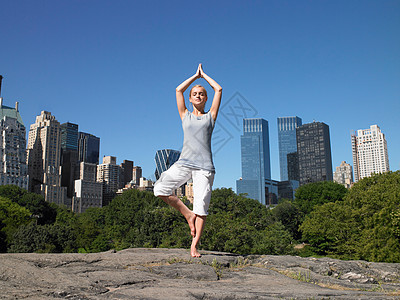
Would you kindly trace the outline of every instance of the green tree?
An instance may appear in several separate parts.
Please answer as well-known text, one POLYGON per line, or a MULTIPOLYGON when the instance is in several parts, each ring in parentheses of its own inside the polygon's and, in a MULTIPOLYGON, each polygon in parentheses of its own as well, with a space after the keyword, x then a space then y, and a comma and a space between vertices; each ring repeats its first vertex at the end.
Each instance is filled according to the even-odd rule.
POLYGON ((305 220, 300 227, 300 229, 303 233, 303 239, 307 241, 311 246, 311 250, 320 255, 327 255, 336 256, 344 258, 351 258, 354 253, 355 244, 345 242, 354 238, 357 232, 357 225, 353 216, 352 210, 342 201, 334 202, 330 202, 315 208, 305 220))
POLYGON ((76 239, 75 233, 69 226, 57 224, 36 225, 33 221, 29 224, 20 226, 14 234, 14 237, 9 252, 22 252, 26 253, 29 252, 52 253, 72 252, 76 252, 77 248, 75 243, 76 239))
POLYGON ((346 259, 361 259, 380 262, 400 262, 400 241, 397 215, 400 205, 400 171, 370 176, 361 180, 352 187, 346 195, 343 200, 317 207, 306 219, 300 228, 306 241, 310 244, 317 253, 330 255, 346 259))
POLYGON ((280 203, 275 207, 271 211, 276 220, 281 222, 285 229, 289 231, 295 240, 300 240, 301 236, 299 229, 301 222, 300 212, 297 206, 291 200, 287 200, 281 203, 280 203))
POLYGON ((342 201, 347 192, 347 190, 344 186, 334 182, 326 181, 321 182, 309 183, 298 188, 295 194, 295 198, 294 203, 298 207, 301 214, 304 217, 310 213, 314 208, 315 206, 324 204, 329 202, 342 201))
POLYGON ((32 213, 27 209, 13 202, 9 199, 2 196, 0 196, 0 231, 2 234, 0 235, 1 241, 0 239, 1 244, 0 249, 1 252, 6 252, 8 243, 12 243, 13 235, 18 229, 18 227, 24 224, 27 224, 32 221, 30 217, 32 213))
POLYGON ((33 193, 28 192, 20 187, 13 185, 4 185, 0 187, 0 195, 7 198, 21 206, 26 207, 32 214, 36 219, 38 224, 50 224, 54 222, 57 214, 56 208, 52 206, 44 200, 43 196, 33 193))

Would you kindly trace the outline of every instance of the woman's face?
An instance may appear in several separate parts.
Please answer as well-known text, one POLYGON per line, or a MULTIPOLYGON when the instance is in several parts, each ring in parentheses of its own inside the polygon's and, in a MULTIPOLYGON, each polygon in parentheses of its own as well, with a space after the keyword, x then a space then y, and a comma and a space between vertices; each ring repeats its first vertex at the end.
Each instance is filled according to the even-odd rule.
POLYGON ((192 104, 195 105, 200 105, 206 102, 207 100, 207 96, 203 87, 194 87, 191 92, 189 99, 192 104))

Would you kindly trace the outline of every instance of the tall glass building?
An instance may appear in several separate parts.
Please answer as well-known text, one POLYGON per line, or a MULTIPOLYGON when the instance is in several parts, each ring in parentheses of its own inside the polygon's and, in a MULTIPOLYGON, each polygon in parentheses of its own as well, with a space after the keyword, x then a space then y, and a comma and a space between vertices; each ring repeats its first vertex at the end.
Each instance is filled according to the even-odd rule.
POLYGON ((285 181, 289 180, 288 173, 288 159, 287 155, 297 151, 296 132, 296 128, 302 125, 302 119, 296 116, 294 117, 283 117, 277 118, 278 132, 279 151, 280 171, 280 180, 285 181))
POLYGON ((242 174, 242 178, 237 181, 237 194, 246 193, 247 197, 258 200, 261 203, 265 205, 267 196, 266 193, 266 181, 271 180, 269 141, 269 136, 268 121, 260 118, 254 118, 250 119, 243 119, 243 134, 241 137, 241 154, 242 174))
POLYGON ((99 163, 99 154, 100 142, 100 138, 88 133, 80 132, 79 131, 78 138, 78 150, 79 160, 80 162, 84 162, 93 163, 98 165, 99 163))
POLYGON ((78 126, 79 125, 68 122, 66 123, 61 124, 61 148, 64 150, 73 150, 77 151, 78 149, 78 126))
POLYGON ((166 171, 171 166, 179 159, 181 152, 176 150, 168 149, 164 149, 162 150, 158 150, 156 153, 155 158, 156 168, 155 175, 157 180, 158 180, 162 172, 166 171))

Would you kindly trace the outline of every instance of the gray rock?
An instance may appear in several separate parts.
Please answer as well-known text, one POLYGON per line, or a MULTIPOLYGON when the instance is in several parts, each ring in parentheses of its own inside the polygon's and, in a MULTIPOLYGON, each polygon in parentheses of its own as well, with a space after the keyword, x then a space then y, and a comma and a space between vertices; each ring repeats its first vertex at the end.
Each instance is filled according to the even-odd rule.
POLYGON ((0 254, 0 299, 141 299, 400 299, 400 264, 372 263, 361 261, 343 261, 327 258, 304 258, 292 256, 279 256, 261 255, 241 256, 228 253, 201 251, 202 258, 191 258, 188 250, 180 249, 149 249, 137 248, 90 254, 0 254))

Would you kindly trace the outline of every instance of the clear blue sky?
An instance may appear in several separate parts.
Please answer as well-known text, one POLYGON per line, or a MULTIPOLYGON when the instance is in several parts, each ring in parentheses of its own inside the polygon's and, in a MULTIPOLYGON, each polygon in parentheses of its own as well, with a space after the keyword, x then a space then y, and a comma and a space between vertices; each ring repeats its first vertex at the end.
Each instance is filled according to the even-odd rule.
POLYGON ((81 131, 92 133, 101 138, 100 155, 116 155, 118 163, 127 158, 143 168, 143 176, 152 177, 155 169, 154 157, 156 150, 165 148, 180 149, 183 137, 175 100, 175 87, 195 72, 198 63, 203 63, 204 71, 223 86, 223 106, 217 124, 214 145, 216 170, 215 187, 231 187, 236 191, 235 180, 241 176, 240 155, 240 130, 236 129, 234 116, 228 114, 233 107, 239 115, 238 103, 244 105, 249 116, 261 117, 269 121, 272 178, 279 180, 277 117, 300 116, 305 124, 317 120, 329 125, 334 169, 344 160, 352 164, 350 132, 378 124, 387 137, 391 170, 400 170, 400 1, 347 1, 129 1, 77 0, 61 1, 12 1, 0 0, 0 74, 4 76, 2 94, 6 106, 14 106, 15 101, 20 101, 20 111, 27 130, 43 109, 49 111, 62 123, 69 121, 78 124, 81 131))

